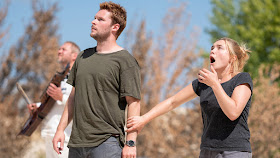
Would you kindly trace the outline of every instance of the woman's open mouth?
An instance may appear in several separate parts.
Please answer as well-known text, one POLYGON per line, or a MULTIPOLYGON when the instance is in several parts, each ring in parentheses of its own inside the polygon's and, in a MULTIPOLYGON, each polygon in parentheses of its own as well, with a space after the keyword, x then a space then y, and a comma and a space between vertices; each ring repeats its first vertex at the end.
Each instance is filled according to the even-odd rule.
POLYGON ((214 63, 215 62, 215 58, 211 56, 210 57, 210 63, 214 63))

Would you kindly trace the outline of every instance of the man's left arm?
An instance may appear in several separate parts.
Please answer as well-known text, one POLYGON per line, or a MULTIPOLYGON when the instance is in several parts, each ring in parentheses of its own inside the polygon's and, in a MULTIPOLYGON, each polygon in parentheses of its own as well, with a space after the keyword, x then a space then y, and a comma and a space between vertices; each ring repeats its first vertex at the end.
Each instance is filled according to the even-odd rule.
MULTIPOLYGON (((122 152, 122 158, 136 158, 136 147, 137 131, 134 131, 127 133, 126 142, 122 152)), ((128 104, 127 114, 127 118, 131 117, 132 116, 140 116, 140 100, 130 96, 126 96, 126 100, 128 104)))

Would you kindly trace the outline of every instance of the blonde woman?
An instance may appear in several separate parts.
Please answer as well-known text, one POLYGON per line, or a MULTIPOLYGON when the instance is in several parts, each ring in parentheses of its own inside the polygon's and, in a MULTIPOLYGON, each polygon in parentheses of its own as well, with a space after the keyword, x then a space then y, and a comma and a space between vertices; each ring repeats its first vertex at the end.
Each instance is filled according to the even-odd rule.
POLYGON ((198 96, 200 97, 200 101, 203 123, 203 133, 201 139, 200 154, 200 158, 233 158, 231 157, 245 158, 252 157, 252 154, 250 142, 250 132, 248 127, 247 120, 251 103, 252 93, 253 87, 252 80, 249 74, 241 71, 249 57, 246 47, 229 38, 221 38, 215 42, 211 48, 209 59, 210 61, 210 70, 205 69, 201 69, 198 74, 198 79, 197 79, 176 94, 158 104, 147 113, 142 116, 138 116, 130 117, 127 122, 128 132, 135 131, 140 132, 144 125, 159 116, 198 96))

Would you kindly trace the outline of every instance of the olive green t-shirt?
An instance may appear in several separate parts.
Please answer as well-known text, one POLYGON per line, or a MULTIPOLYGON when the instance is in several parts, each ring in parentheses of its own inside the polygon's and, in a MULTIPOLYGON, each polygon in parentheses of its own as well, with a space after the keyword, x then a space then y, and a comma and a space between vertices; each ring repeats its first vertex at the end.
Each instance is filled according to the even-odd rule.
POLYGON ((107 54, 101 54, 96 51, 96 47, 85 50, 79 54, 71 70, 67 83, 71 84, 75 89, 74 111, 72 131, 69 143, 68 144, 69 147, 94 147, 99 145, 107 139, 113 134, 119 135, 119 141, 123 147, 124 144, 125 108, 127 104, 125 96, 130 96, 140 100, 140 68, 135 58, 125 50, 114 52, 107 54))

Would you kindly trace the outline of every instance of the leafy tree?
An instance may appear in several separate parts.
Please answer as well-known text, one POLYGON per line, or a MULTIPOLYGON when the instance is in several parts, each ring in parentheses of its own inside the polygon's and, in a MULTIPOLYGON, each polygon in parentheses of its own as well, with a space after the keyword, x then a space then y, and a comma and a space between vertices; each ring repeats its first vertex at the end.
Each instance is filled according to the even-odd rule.
POLYGON ((219 38, 226 36, 246 43, 252 51, 251 56, 244 70, 251 73, 253 77, 257 77, 259 65, 262 64, 269 65, 275 63, 280 63, 280 8, 280 0, 235 0, 237 1, 229 0, 212 0, 213 7, 212 12, 213 14, 210 19, 214 27, 208 30, 208 32, 211 36, 213 42, 219 38))
POLYGON ((251 133, 251 141, 253 153, 253 157, 267 157, 271 158, 280 156, 279 141, 280 137, 279 132, 279 95, 280 93, 279 88, 274 81, 279 81, 280 75, 279 76, 280 68, 279 69, 280 58, 280 1, 276 0, 212 0, 213 8, 213 14, 211 17, 211 21, 215 26, 207 31, 212 37, 213 42, 219 38, 225 36, 232 38, 236 40, 245 42, 252 50, 251 56, 244 70, 251 73, 254 78, 254 87, 252 105, 249 118, 249 125, 251 133))

